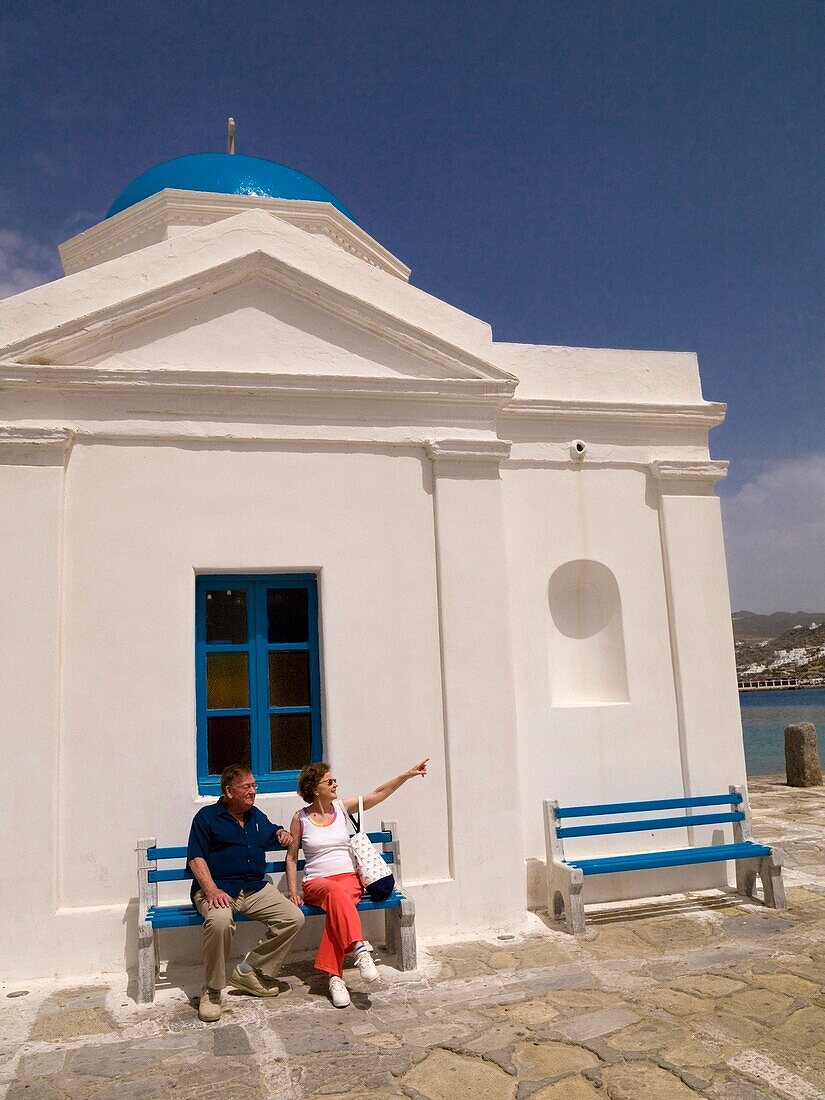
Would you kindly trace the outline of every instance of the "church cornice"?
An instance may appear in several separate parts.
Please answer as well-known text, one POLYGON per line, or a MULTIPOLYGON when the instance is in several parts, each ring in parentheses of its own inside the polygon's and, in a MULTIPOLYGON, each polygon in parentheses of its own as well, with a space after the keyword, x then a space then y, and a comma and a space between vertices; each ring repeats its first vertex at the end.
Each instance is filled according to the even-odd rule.
POLYGON ((66 275, 72 274, 128 252, 130 244, 156 232, 158 241, 165 238, 170 227, 197 228, 254 209, 260 209, 288 223, 313 234, 327 237, 339 247, 375 267, 405 281, 409 279, 410 269, 331 204, 324 202, 278 199, 254 196, 225 195, 165 189, 63 243, 59 250, 66 275))
POLYGON ((593 401, 520 399, 516 398, 502 410, 502 419, 547 421, 578 420, 605 422, 623 422, 700 427, 708 430, 723 422, 727 406, 718 402, 684 403, 673 404, 636 402, 630 403, 593 401))
POLYGON ((203 395, 214 394, 302 398, 331 398, 351 400, 402 400, 501 405, 510 399, 515 383, 503 380, 460 378, 359 377, 353 376, 285 374, 231 370, 201 370, 154 368, 143 370, 131 368, 53 365, 7 362, 0 362, 0 389, 35 389, 40 390, 119 392, 130 391, 203 395))
POLYGON ((660 482, 672 482, 688 485, 695 483, 711 485, 727 476, 729 463, 725 461, 710 460, 704 461, 659 461, 651 462, 650 469, 652 474, 660 482))

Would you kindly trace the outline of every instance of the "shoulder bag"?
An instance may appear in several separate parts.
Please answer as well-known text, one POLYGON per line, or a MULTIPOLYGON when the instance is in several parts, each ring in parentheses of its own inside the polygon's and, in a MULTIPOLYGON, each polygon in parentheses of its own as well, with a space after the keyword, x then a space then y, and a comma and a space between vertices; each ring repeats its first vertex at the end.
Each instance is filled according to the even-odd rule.
POLYGON ((381 854, 369 839, 367 832, 362 831, 361 824, 363 816, 363 797, 359 796, 359 807, 357 820, 353 815, 348 815, 356 831, 350 837, 349 846, 356 864, 357 872, 366 892, 372 901, 379 902, 387 900, 393 892, 395 884, 394 878, 381 854))

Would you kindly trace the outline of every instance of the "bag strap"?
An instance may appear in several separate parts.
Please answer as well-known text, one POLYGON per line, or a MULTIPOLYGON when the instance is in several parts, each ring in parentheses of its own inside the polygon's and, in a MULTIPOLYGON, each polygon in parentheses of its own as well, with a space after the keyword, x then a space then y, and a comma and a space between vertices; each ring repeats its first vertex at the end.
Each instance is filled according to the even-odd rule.
MULTIPOLYGON (((351 814, 347 814, 351 821, 355 829, 356 833, 360 833, 362 830, 361 825, 361 821, 363 817, 363 796, 359 794, 358 803, 358 815, 357 819, 351 814)), ((344 805, 343 800, 341 800, 342 809, 344 805)))

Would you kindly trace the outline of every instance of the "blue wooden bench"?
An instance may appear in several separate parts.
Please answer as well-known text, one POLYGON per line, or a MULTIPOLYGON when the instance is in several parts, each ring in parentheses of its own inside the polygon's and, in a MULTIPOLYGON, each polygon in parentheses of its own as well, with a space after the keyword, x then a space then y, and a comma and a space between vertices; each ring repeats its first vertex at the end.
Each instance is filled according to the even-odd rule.
MULTIPOLYGON (((139 903, 138 932, 138 1003, 153 1002, 160 964, 159 931, 203 924, 203 919, 190 902, 158 903, 158 882, 192 881, 193 875, 186 862, 186 846, 158 847, 156 838, 143 838, 137 842, 139 903), (158 862, 178 861, 179 866, 159 868, 158 862)), ((395 891, 386 901, 377 903, 364 896, 357 907, 361 912, 385 910, 386 945, 389 952, 396 955, 403 971, 414 970, 417 964, 414 923, 415 909, 413 900, 404 895, 401 886, 401 864, 396 821, 382 821, 382 831, 368 833, 371 841, 381 845, 384 860, 392 867, 396 883, 395 891)), ((279 875, 285 871, 285 857, 277 858, 285 849, 275 847, 272 853, 277 856, 266 864, 267 875, 279 875)), ((307 917, 324 915, 323 909, 303 904, 300 908, 307 917)), ((236 921, 246 921, 248 917, 236 913, 236 921)), ((303 869, 305 860, 299 858, 298 869, 303 869)))
POLYGON ((735 860, 737 892, 752 898, 757 877, 761 879, 765 905, 779 909, 786 907, 780 850, 752 841, 750 812, 745 788, 732 785, 725 794, 619 803, 561 807, 555 800, 544 800, 548 908, 556 920, 565 917, 568 932, 581 935, 585 929, 585 916, 581 893, 585 876, 735 860), (663 829, 684 828, 718 824, 732 824, 733 843, 570 859, 564 853, 564 839, 637 832, 650 834, 663 829), (728 805, 728 811, 681 814, 677 816, 649 816, 639 818, 638 814, 657 815, 662 811, 702 809, 728 805), (566 821, 596 818, 597 822, 567 825, 566 821), (600 820, 618 816, 620 820, 600 820))

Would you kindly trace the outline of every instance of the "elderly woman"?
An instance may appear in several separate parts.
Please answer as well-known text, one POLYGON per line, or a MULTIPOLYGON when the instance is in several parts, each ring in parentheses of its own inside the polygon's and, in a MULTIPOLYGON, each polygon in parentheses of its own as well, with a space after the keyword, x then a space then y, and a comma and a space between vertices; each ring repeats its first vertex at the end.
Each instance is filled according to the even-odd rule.
MULTIPOLYGON (((286 871, 289 899, 298 906, 302 901, 321 908, 326 912, 325 926, 315 963, 316 969, 329 975, 329 993, 334 1007, 343 1008, 350 1004, 349 990, 342 979, 345 953, 353 952, 363 980, 369 984, 380 977, 364 938, 357 907, 363 890, 349 845, 350 835, 347 823, 347 815, 358 810, 358 797, 339 799, 336 781, 327 763, 321 762, 306 765, 299 775, 297 791, 307 805, 293 816, 290 829, 292 839, 286 855, 286 871), (297 854, 302 846, 305 859, 303 898, 299 892, 297 874, 297 854)), ((381 803, 409 779, 426 775, 428 760, 425 759, 404 773, 381 784, 363 797, 363 806, 366 811, 381 803)))

